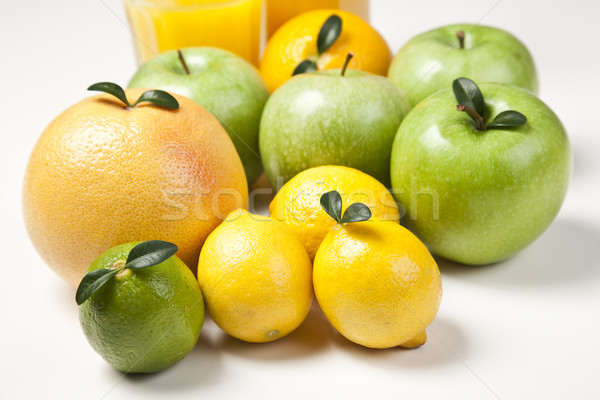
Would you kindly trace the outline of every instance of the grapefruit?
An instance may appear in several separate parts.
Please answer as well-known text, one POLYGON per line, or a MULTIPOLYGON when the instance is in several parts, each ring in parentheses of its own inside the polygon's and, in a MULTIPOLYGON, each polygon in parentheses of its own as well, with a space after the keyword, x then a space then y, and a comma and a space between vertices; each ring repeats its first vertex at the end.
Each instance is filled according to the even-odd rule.
MULTIPOLYGON (((26 228, 35 247, 45 262, 64 279, 76 287, 90 264, 106 249, 127 242, 158 239, 175 243, 179 248, 178 256, 195 272, 201 247, 208 234, 234 209, 246 206, 248 194, 245 174, 241 161, 229 136, 216 119, 205 109, 183 96, 173 95, 179 103, 179 109, 171 110, 153 104, 141 103, 129 108, 115 97, 103 93, 83 100, 65 111, 49 124, 33 149, 25 174, 23 193, 23 209, 26 228)), ((126 94, 129 101, 136 101, 144 89, 127 89, 126 94)))

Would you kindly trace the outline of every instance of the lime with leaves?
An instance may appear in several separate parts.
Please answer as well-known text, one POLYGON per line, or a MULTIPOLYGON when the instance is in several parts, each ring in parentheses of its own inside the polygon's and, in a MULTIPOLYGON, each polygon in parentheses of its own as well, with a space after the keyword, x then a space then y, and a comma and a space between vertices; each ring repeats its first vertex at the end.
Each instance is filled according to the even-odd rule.
POLYGON ((184 358, 193 348, 199 336, 204 320, 204 305, 201 291, 195 277, 184 263, 176 256, 177 246, 168 242, 153 240, 144 242, 132 242, 113 247, 101 255, 92 263, 77 289, 76 300, 79 305, 80 322, 84 333, 92 347, 112 366, 118 370, 129 373, 149 373, 164 370, 184 358))

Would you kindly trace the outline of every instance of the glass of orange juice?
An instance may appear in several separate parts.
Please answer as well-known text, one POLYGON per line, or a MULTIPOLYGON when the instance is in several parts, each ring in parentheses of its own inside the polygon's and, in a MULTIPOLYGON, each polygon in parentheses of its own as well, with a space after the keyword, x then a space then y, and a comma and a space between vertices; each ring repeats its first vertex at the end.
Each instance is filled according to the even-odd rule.
POLYGON ((137 59, 140 64, 164 51, 194 46, 212 46, 231 51, 256 65, 259 61, 262 0, 123 0, 133 36, 137 59))
POLYGON ((284 23, 288 20, 301 13, 314 9, 322 9, 327 8, 340 9, 354 13, 368 22, 369 18, 369 0, 295 0, 291 1, 275 0, 266 0, 267 22, 267 37, 271 37, 274 32, 284 23))

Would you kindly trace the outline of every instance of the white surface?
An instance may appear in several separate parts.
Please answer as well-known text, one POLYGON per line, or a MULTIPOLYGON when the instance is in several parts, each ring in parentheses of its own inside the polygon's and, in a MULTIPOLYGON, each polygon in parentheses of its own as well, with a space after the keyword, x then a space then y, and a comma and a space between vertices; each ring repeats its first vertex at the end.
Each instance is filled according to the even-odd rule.
POLYGON ((516 258, 490 267, 472 268, 442 264, 444 295, 439 314, 429 330, 429 342, 418 350, 373 351, 354 345, 333 332, 318 310, 313 310, 304 324, 288 338, 266 345, 246 344, 227 337, 211 322, 207 323, 197 347, 183 362, 160 374, 149 376, 124 376, 112 369, 89 347, 79 327, 73 289, 59 279, 37 256, 24 231, 20 203, 22 176, 29 153, 42 129, 61 111, 89 94, 84 89, 94 81, 109 80, 125 85, 135 70, 134 55, 120 0, 3 2, 0 29, 2 85, 0 99, 1 164, 1 237, 4 271, 0 280, 0 305, 2 313, 0 336, 0 398, 120 399, 155 398, 184 399, 232 398, 342 398, 359 397, 419 399, 600 399, 600 386, 596 383, 600 353, 600 265, 597 251, 600 240, 600 159, 599 105, 600 80, 600 52, 597 18, 600 13, 599 3, 586 0, 533 2, 512 0, 454 1, 372 1, 372 21, 395 51, 414 34, 439 25, 467 21, 504 27, 523 40, 534 55, 540 73, 541 97, 558 113, 570 133, 575 160, 572 182, 564 207, 547 232, 516 258))

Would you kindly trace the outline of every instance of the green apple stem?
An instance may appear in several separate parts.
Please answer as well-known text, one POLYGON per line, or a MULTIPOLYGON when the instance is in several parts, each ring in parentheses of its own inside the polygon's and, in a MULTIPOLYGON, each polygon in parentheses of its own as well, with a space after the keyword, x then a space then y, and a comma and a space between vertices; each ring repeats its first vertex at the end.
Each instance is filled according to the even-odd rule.
POLYGON ((181 51, 182 50, 177 50, 178 56, 181 63, 186 74, 189 75, 190 75, 190 71, 185 60, 181 51))
POLYGON ((349 52, 344 63, 343 67, 341 71, 341 76, 345 76, 345 73, 349 63, 354 56, 355 55, 351 52, 349 52))
POLYGON ((482 116, 470 107, 460 104, 458 105, 457 106, 457 110, 465 112, 471 116, 476 122, 476 128, 477 130, 482 132, 486 130, 485 124, 482 116))
POLYGON ((458 39, 459 43, 459 48, 464 50, 465 46, 464 42, 465 38, 465 32, 461 30, 460 30, 456 32, 456 35, 458 39))

